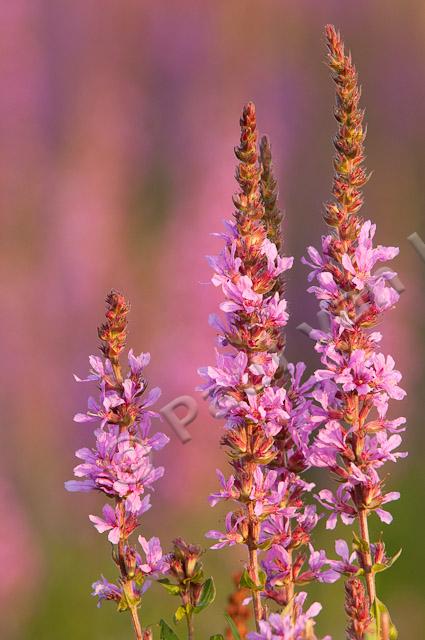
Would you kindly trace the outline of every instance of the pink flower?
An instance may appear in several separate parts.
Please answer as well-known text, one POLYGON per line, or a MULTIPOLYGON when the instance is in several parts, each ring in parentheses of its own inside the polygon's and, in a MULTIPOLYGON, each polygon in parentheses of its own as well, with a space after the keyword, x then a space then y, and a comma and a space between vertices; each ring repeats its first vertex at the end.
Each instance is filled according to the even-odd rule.
POLYGON ((95 528, 101 533, 109 531, 108 538, 109 541, 114 544, 118 544, 120 537, 120 530, 119 517, 115 510, 108 504, 103 507, 103 519, 97 516, 91 515, 89 517, 90 521, 94 524, 95 528))
POLYGON ((92 586, 93 590, 92 595, 98 598, 98 607, 100 607, 103 600, 113 600, 117 602, 121 601, 122 593, 121 589, 114 584, 108 581, 101 575, 101 579, 95 582, 92 586))
POLYGON ((237 385, 246 384, 248 380, 248 375, 246 371, 248 362, 247 356, 243 351, 235 355, 227 355, 216 351, 217 367, 210 367, 199 369, 199 373, 207 378, 207 382, 205 388, 210 390, 214 390, 218 388, 231 388, 237 385))
POLYGON ((354 552, 350 555, 347 543, 344 539, 338 539, 335 543, 335 550, 338 556, 340 556, 342 560, 341 561, 329 560, 331 566, 336 572, 350 576, 351 575, 356 575, 359 570, 359 566, 353 562, 358 558, 356 552, 354 552))
MULTIPOLYGON (((247 640, 301 640, 308 637, 307 634, 311 635, 314 624, 313 618, 317 616, 323 607, 317 602, 310 606, 304 614, 303 607, 307 595, 305 592, 301 592, 295 596, 293 610, 283 614, 273 613, 268 616, 267 620, 259 622, 260 632, 252 632, 247 635, 247 640)), ((331 640, 330 636, 326 636, 322 640, 331 640)))
POLYGON ((149 541, 145 538, 139 535, 138 540, 146 556, 146 562, 138 565, 141 572, 147 575, 152 575, 160 573, 163 574, 168 572, 170 566, 163 554, 159 538, 153 536, 149 541))
POLYGON ((113 391, 108 392, 102 391, 101 403, 98 403, 93 397, 89 397, 88 402, 88 409, 87 413, 77 413, 74 417, 74 422, 92 422, 101 419, 101 426, 104 426, 108 421, 113 420, 114 414, 114 410, 125 402, 123 398, 113 391))
MULTIPOLYGON (((301 262, 306 265, 312 267, 313 270, 308 274, 308 281, 311 282, 320 273, 326 270, 327 259, 321 257, 321 254, 314 247, 310 246, 306 248, 310 259, 309 261, 304 257, 301 258, 301 262)), ((323 247, 323 251, 325 251, 325 240, 326 239, 322 238, 323 247)), ((325 237, 329 239, 329 236, 325 237)))
MULTIPOLYGON (((308 580, 314 579, 322 583, 333 583, 340 577, 332 568, 328 568, 331 564, 330 560, 328 559, 324 550, 316 551, 313 548, 311 544, 309 546, 310 552, 310 556, 308 561, 309 571, 307 572, 308 580)), ((303 578, 301 573, 300 580, 303 578)))
POLYGON ((213 549, 220 549, 225 547, 243 543, 244 539, 239 530, 239 526, 243 520, 243 517, 235 517, 233 513, 229 512, 225 519, 225 524, 226 530, 224 533, 216 530, 211 530, 206 533, 207 538, 219 540, 220 541, 209 548, 213 549))
POLYGON ((263 299, 262 295, 254 292, 252 280, 247 276, 241 276, 236 283, 227 280, 222 287, 227 300, 220 305, 220 309, 226 313, 238 311, 242 311, 247 313, 251 313, 258 309, 262 303, 263 299))
POLYGON ((343 391, 355 391, 360 395, 365 395, 369 393, 371 389, 369 384, 373 379, 373 373, 370 368, 370 361, 367 359, 365 351, 361 349, 357 349, 351 353, 348 362, 348 366, 343 369, 341 373, 337 374, 334 378, 335 382, 342 384, 343 391))
POLYGON ((337 466, 337 456, 349 450, 346 444, 346 438, 348 434, 341 427, 340 423, 334 420, 330 420, 319 432, 316 439, 310 449, 310 453, 309 460, 311 464, 317 467, 326 467, 333 468, 337 466))
POLYGON ((277 293, 266 301, 265 301, 259 313, 260 319, 263 324, 279 327, 284 327, 287 323, 289 315, 286 311, 287 307, 287 301, 279 298, 279 293, 277 293))
POLYGON ((267 270, 270 278, 275 278, 283 272, 292 268, 293 264, 293 257, 284 257, 279 255, 276 245, 267 238, 265 238, 261 246, 261 251, 267 258, 267 270))
POLYGON ((134 514, 124 514, 117 505, 115 509, 109 504, 104 505, 102 510, 103 518, 91 514, 89 518, 99 533, 103 533, 109 530, 108 539, 112 544, 118 544, 120 537, 127 538, 134 530, 138 525, 138 518, 144 513, 151 508, 150 500, 150 496, 148 493, 141 502, 140 509, 134 514))
MULTIPOLYGON (((372 241, 376 230, 376 225, 372 224, 368 219, 361 228, 358 238, 358 244, 351 258, 346 252, 342 256, 342 263, 346 270, 353 276, 352 280, 358 290, 362 290, 368 283, 371 277, 371 272, 377 261, 385 261, 393 259, 399 252, 398 247, 384 247, 380 245, 374 249, 372 241)), ((387 277, 393 277, 395 274, 389 271, 387 277)))
POLYGON ((395 363, 394 359, 389 354, 386 359, 382 353, 374 354, 371 359, 375 370, 375 379, 374 381, 377 388, 386 392, 388 396, 397 400, 405 398, 406 392, 398 386, 398 384, 402 377, 400 372, 394 369, 395 363))
POLYGON ((131 372, 134 376, 139 376, 143 371, 150 361, 150 353, 142 353, 138 356, 134 355, 133 349, 130 349, 128 353, 128 361, 131 372))
POLYGON ((217 469, 216 471, 222 490, 218 492, 211 494, 209 498, 209 504, 214 507, 218 502, 222 500, 233 499, 237 500, 240 494, 237 488, 234 486, 235 480, 234 476, 232 475, 226 480, 222 472, 217 469))
POLYGON ((330 490, 324 489, 320 491, 317 497, 320 503, 327 509, 331 510, 331 513, 327 520, 326 525, 326 529, 334 529, 337 522, 337 516, 340 515, 342 522, 348 525, 352 524, 357 514, 357 513, 351 502, 351 495, 349 490, 343 485, 338 487, 335 497, 330 490))
POLYGON ((313 286, 308 288, 308 292, 315 293, 316 297, 320 300, 324 300, 328 301, 333 299, 337 299, 340 295, 340 292, 334 279, 330 272, 325 271, 317 274, 316 278, 320 286, 313 286))

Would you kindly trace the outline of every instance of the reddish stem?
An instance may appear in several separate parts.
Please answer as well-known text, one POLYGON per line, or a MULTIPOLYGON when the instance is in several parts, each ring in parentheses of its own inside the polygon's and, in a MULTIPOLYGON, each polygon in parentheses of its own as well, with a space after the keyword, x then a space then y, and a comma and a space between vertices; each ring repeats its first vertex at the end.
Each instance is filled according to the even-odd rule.
POLYGON ((363 509, 359 511, 359 522, 361 537, 367 544, 367 551, 362 552, 363 566, 365 573, 366 584, 370 603, 371 606, 376 598, 375 579, 372 569, 372 559, 370 551, 370 541, 367 517, 367 511, 363 509))
MULTIPOLYGON (((258 553, 256 549, 249 548, 249 571, 251 579, 258 585, 259 583, 258 558, 258 553)), ((256 626, 257 631, 259 631, 259 623, 262 618, 262 605, 261 601, 260 592, 254 589, 252 592, 254 614, 256 626)))
POLYGON ((134 629, 136 637, 137 640, 143 640, 143 633, 140 622, 137 610, 137 608, 133 606, 129 608, 134 629))

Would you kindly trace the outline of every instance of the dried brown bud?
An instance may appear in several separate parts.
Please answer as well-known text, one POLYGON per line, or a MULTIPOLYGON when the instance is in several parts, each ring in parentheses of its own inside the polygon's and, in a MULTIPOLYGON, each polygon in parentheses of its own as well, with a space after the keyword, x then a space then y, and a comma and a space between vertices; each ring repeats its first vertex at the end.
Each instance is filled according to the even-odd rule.
POLYGON ((177 538, 173 541, 174 547, 173 553, 170 556, 170 563, 171 571, 177 579, 178 581, 188 583, 192 579, 197 582, 202 575, 202 564, 199 559, 203 553, 203 551, 200 546, 188 544, 181 538, 177 538))

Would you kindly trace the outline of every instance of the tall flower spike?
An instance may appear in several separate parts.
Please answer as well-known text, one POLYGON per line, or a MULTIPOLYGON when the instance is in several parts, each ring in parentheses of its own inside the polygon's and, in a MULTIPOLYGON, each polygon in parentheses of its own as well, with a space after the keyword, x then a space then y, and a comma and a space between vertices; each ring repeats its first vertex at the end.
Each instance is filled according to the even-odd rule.
POLYGON ((139 535, 139 549, 129 542, 130 536, 140 525, 140 518, 150 507, 150 491, 154 482, 163 475, 163 467, 153 467, 151 460, 152 451, 160 449, 168 443, 168 437, 161 432, 150 436, 151 419, 158 415, 149 408, 161 394, 158 388, 153 389, 147 394, 143 372, 150 359, 148 352, 136 357, 131 349, 128 353, 128 371, 123 371, 120 357, 125 347, 127 336, 127 318, 129 306, 122 294, 112 291, 107 298, 106 322, 98 329, 103 357, 90 356, 90 373, 84 381, 76 377, 77 382, 96 382, 99 389, 99 399, 89 398, 87 413, 78 413, 74 419, 78 422, 100 422, 100 426, 95 430, 95 445, 93 449, 84 448, 77 451, 76 456, 82 461, 73 469, 77 480, 64 483, 68 491, 97 491, 105 495, 109 501, 103 508, 102 516, 90 515, 90 519, 97 531, 108 534, 108 540, 113 546, 113 558, 120 574, 117 583, 111 583, 103 577, 93 584, 93 594, 100 601, 111 600, 116 602, 120 611, 129 610, 137 640, 152 638, 150 630, 142 630, 137 612, 143 594, 149 586, 151 579, 168 572, 170 566, 162 553, 159 538, 153 537, 149 541, 139 535))
POLYGON ((311 532, 317 521, 314 507, 304 507, 302 496, 313 487, 299 479, 298 472, 305 469, 309 434, 311 429, 305 392, 311 387, 300 382, 305 365, 288 365, 288 391, 281 384, 280 358, 284 344, 283 330, 288 318, 283 294, 283 273, 292 266, 292 259, 282 256, 273 240, 280 238, 281 217, 276 204, 277 186, 271 170, 271 155, 268 140, 263 139, 261 159, 258 153, 255 109, 251 103, 245 107, 241 121, 241 144, 235 151, 240 162, 235 174, 241 190, 234 198, 236 209, 234 220, 226 223, 225 246, 219 256, 208 258, 214 270, 213 284, 222 288, 226 300, 220 306, 226 317, 225 325, 215 317, 212 323, 219 333, 218 344, 230 349, 217 352, 217 365, 200 370, 207 380, 204 386, 218 417, 225 417, 226 423, 222 443, 228 450, 234 472, 227 480, 219 470, 220 490, 209 497, 212 507, 220 500, 233 500, 238 508, 227 514, 224 531, 211 531, 206 535, 216 541, 212 548, 217 549, 238 544, 247 545, 249 560, 240 585, 251 589, 257 632, 264 614, 262 598, 270 598, 282 606, 293 605, 295 585, 315 580, 330 581, 338 575, 326 566, 327 560, 323 552, 316 551, 309 545, 311 532), (263 560, 258 555, 266 550, 263 560))
MULTIPOLYGON (((310 462, 318 467, 327 468, 340 482, 335 495, 328 488, 319 492, 318 497, 323 506, 331 512, 326 527, 334 529, 338 515, 346 525, 358 521, 360 537, 354 536, 354 557, 349 558, 348 545, 340 539, 335 546, 342 560, 333 563, 334 569, 349 577, 358 572, 365 576, 369 604, 373 605, 376 597, 375 574, 381 565, 390 566, 395 559, 386 558, 382 542, 370 544, 368 518, 374 512, 384 523, 390 523, 393 517, 382 506, 400 496, 397 492, 386 493, 379 471, 383 464, 408 455, 398 451, 405 419, 390 420, 386 417, 389 399, 403 399, 405 393, 398 385, 402 375, 394 368, 394 359, 379 352, 380 332, 371 331, 384 311, 392 307, 398 300, 398 293, 387 284, 396 274, 386 268, 373 271, 376 264, 393 258, 399 253, 396 247, 372 246, 376 226, 357 215, 363 203, 361 188, 368 178, 363 167, 365 132, 363 126, 364 113, 359 106, 360 91, 357 80, 357 74, 350 55, 345 53, 341 37, 331 25, 326 30, 329 64, 336 87, 336 101, 335 116, 338 123, 338 131, 334 142, 336 150, 333 198, 325 207, 325 220, 332 228, 331 233, 323 237, 321 253, 312 247, 308 247, 308 258, 302 261, 313 268, 309 280, 316 279, 318 285, 310 287, 329 319, 329 330, 312 332, 323 367, 315 372, 317 385, 313 393, 317 424, 322 424, 311 449, 310 462)), ((352 591, 353 582, 346 587, 352 591)))

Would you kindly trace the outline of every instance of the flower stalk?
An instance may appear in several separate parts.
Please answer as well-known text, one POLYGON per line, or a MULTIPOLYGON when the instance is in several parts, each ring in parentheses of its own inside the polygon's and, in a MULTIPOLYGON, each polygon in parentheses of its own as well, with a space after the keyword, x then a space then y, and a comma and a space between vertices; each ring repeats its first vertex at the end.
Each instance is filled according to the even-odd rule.
POLYGON ((335 117, 338 124, 334 145, 336 150, 332 198, 325 206, 324 219, 330 227, 330 233, 322 238, 321 253, 312 247, 308 247, 308 258, 302 261, 313 269, 308 279, 317 279, 317 284, 308 290, 315 294, 329 321, 329 331, 312 331, 323 367, 314 373, 317 383, 312 395, 316 405, 314 411, 316 424, 321 425, 311 448, 310 462, 317 467, 327 468, 340 483, 335 494, 326 488, 318 493, 318 499, 331 513, 327 522, 328 529, 335 528, 338 515, 344 524, 357 523, 360 536, 354 535, 354 554, 350 558, 346 543, 340 539, 335 544, 342 561, 332 561, 333 568, 346 576, 364 575, 370 609, 375 611, 375 626, 379 627, 384 606, 376 596, 375 574, 391 566, 394 560, 383 555, 383 543, 371 543, 367 519, 374 513, 388 525, 392 520, 391 514, 382 507, 387 503, 400 497, 398 492, 384 493, 384 482, 379 475, 379 469, 387 462, 406 456, 405 452, 396 451, 400 444, 405 418, 390 420, 386 416, 390 399, 401 400, 406 394, 398 385, 402 376, 395 368, 394 359, 379 352, 380 333, 374 330, 384 311, 394 306, 400 296, 389 284, 396 274, 388 269, 374 270, 375 264, 395 258, 399 248, 372 245, 376 228, 370 221, 360 218, 359 211, 363 204, 362 188, 369 179, 363 165, 365 132, 363 124, 364 112, 359 106, 360 94, 357 73, 350 54, 345 53, 342 39, 333 26, 327 26, 326 31, 329 65, 336 89, 335 117))
POLYGON ((129 305, 123 296, 113 290, 107 297, 106 321, 97 329, 103 357, 90 356, 89 360, 91 368, 88 377, 82 380, 76 376, 77 382, 96 382, 99 390, 99 400, 89 397, 87 413, 77 413, 74 420, 80 423, 100 422, 95 431, 95 445, 93 449, 84 448, 77 451, 76 455, 82 462, 75 467, 74 472, 77 479, 64 484, 69 491, 97 491, 110 500, 103 508, 102 517, 91 515, 90 520, 100 533, 108 532, 108 539, 112 546, 112 556, 119 573, 116 583, 111 583, 103 577, 93 584, 93 595, 98 596, 99 604, 104 600, 116 601, 119 611, 129 611, 136 639, 148 639, 150 632, 142 628, 138 612, 144 592, 149 588, 151 579, 168 572, 169 566, 163 557, 159 539, 154 537, 149 541, 139 535, 138 541, 145 556, 145 560, 129 539, 141 523, 141 516, 151 507, 149 490, 155 481, 163 475, 163 467, 154 468, 150 460, 152 451, 160 449, 168 443, 168 436, 159 432, 150 437, 151 420, 158 415, 149 408, 161 394, 158 387, 145 394, 147 384, 142 374, 151 357, 146 352, 136 357, 131 349, 128 353, 128 370, 124 373, 121 357, 126 345, 129 305))
MULTIPOLYGON (((260 591, 262 587, 258 555, 260 521, 251 495, 262 468, 275 455, 271 450, 273 439, 262 430, 256 394, 263 388, 262 379, 273 376, 277 368, 279 350, 283 348, 282 328, 286 322, 285 303, 272 293, 278 275, 292 262, 279 257, 275 246, 268 238, 268 226, 261 186, 267 195, 270 224, 274 205, 274 184, 271 176, 261 184, 262 168, 259 160, 255 106, 250 102, 245 108, 240 122, 241 128, 240 145, 234 150, 239 163, 235 174, 240 190, 233 198, 236 209, 233 222, 228 223, 229 234, 225 236, 226 248, 218 258, 209 258, 216 273, 212 282, 222 288, 227 300, 220 307, 229 316, 229 324, 225 329, 215 321, 215 325, 223 334, 219 341, 223 346, 230 345, 236 350, 236 355, 218 355, 218 369, 209 368, 200 372, 207 376, 206 388, 218 412, 232 422, 233 430, 227 430, 222 443, 229 447, 235 474, 232 478, 241 508, 239 512, 229 515, 227 521, 232 530, 233 539, 247 546, 248 552, 247 572, 251 587, 255 620, 257 629, 263 613, 260 591), (229 370, 230 378, 225 386, 222 379, 223 367, 229 370), (237 403, 243 403, 244 409, 237 416, 237 403), (221 391, 230 391, 229 396, 221 391)), ((224 546, 231 541, 229 537, 214 547, 224 546)))
POLYGON ((233 220, 226 223, 225 246, 218 256, 208 258, 214 271, 213 284, 221 287, 225 297, 219 308, 225 313, 225 323, 213 315, 211 322, 218 334, 217 364, 200 370, 207 380, 203 387, 212 403, 216 416, 226 418, 225 431, 221 441, 231 459, 232 475, 227 479, 217 470, 221 489, 209 497, 211 506, 224 499, 237 503, 237 510, 229 512, 226 518, 226 532, 211 530, 206 536, 216 540, 213 550, 241 543, 247 547, 248 562, 241 578, 241 586, 250 589, 256 628, 259 634, 265 615, 264 599, 269 599, 290 610, 289 617, 304 625, 309 620, 302 615, 301 597, 295 607, 295 585, 303 585, 312 580, 331 581, 338 575, 326 567, 327 559, 323 551, 315 551, 310 543, 310 534, 318 519, 314 506, 304 505, 304 496, 314 485, 305 482, 297 475, 308 467, 308 442, 311 428, 306 392, 313 382, 300 382, 306 366, 301 363, 283 368, 284 330, 287 320, 283 273, 292 266, 293 259, 282 255, 281 214, 277 206, 277 184, 273 174, 269 140, 263 137, 258 150, 255 106, 250 102, 242 112, 240 145, 234 150, 239 163, 235 172, 240 191, 233 198, 236 209, 233 220))

